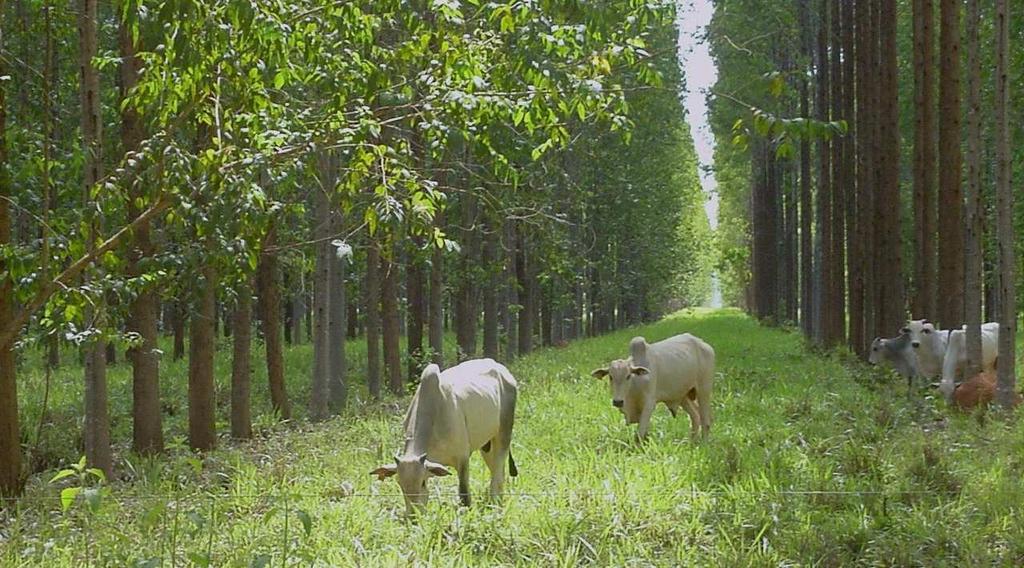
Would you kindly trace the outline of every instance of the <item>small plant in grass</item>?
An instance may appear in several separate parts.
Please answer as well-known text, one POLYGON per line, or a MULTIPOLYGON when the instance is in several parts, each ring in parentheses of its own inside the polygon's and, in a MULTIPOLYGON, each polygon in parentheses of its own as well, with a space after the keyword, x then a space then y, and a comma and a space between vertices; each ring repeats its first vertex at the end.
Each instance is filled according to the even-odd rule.
POLYGON ((66 479, 74 478, 78 483, 61 489, 60 496, 62 510, 66 512, 75 502, 79 494, 83 497, 90 511, 94 513, 101 507, 103 498, 107 490, 104 486, 107 480, 104 472, 100 469, 87 467, 86 457, 82 456, 79 462, 61 470, 50 479, 50 484, 66 479))

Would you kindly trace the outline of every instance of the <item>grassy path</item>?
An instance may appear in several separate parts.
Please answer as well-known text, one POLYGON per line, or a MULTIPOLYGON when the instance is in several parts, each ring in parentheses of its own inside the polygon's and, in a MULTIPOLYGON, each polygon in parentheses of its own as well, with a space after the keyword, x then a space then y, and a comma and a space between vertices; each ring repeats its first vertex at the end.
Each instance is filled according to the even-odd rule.
POLYGON ((472 486, 477 503, 470 509, 456 507, 454 477, 434 481, 431 506, 416 524, 405 521, 397 483, 376 481, 367 473, 397 450, 405 401, 384 403, 321 425, 304 425, 244 446, 226 447, 200 461, 181 451, 168 459, 135 462, 132 483, 114 483, 98 512, 89 514, 81 503, 61 514, 55 487, 33 483, 16 517, 0 521, 0 565, 80 566, 91 560, 94 565, 232 566, 287 565, 690 565, 694 566, 795 565, 1020 565, 1024 560, 1024 485, 1024 429, 1012 422, 949 415, 933 400, 908 401, 903 383, 853 363, 806 353, 798 334, 762 328, 737 311, 683 312, 660 322, 532 355, 510 366, 522 386, 513 445, 520 472, 501 507, 485 505, 486 467, 474 456, 472 486), (632 431, 611 406, 607 386, 589 377, 589 370, 625 354, 628 338, 641 333, 651 342, 685 330, 701 336, 717 349, 719 373, 714 391, 715 420, 710 441, 695 446, 688 441, 688 417, 673 418, 660 406, 647 445, 632 444, 632 431))

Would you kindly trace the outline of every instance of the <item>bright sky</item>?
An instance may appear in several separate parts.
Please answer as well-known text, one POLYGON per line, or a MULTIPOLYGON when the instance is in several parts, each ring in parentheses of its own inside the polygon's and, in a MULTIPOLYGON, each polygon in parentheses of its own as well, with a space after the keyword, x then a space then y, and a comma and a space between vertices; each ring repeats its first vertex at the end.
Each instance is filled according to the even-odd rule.
POLYGON ((700 165, 700 175, 703 188, 708 197, 705 207, 712 229, 717 228, 719 203, 717 192, 717 183, 711 170, 714 145, 712 134, 708 125, 706 97, 717 78, 717 71, 703 36, 705 28, 710 22, 713 11, 712 0, 677 0, 679 5, 680 30, 679 45, 679 54, 685 73, 686 82, 685 105, 700 165))

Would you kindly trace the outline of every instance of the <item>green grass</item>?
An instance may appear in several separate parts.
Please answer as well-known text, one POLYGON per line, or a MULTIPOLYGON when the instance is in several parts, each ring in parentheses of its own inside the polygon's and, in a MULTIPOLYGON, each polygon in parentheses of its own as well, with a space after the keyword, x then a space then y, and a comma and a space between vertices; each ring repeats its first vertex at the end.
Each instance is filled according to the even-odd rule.
MULTIPOLYGON (((263 425, 265 435, 248 444, 228 444, 200 461, 176 445, 165 458, 145 460, 122 454, 126 480, 113 483, 98 512, 89 513, 82 502, 62 514, 56 486, 46 484, 49 474, 33 478, 15 513, 0 523, 0 565, 78 566, 84 564, 123 566, 151 559, 164 565, 249 566, 268 559, 272 565, 680 565, 699 566, 794 565, 1007 566, 1024 564, 1024 483, 1024 429, 1012 419, 950 415, 932 398, 906 399, 904 383, 839 355, 824 357, 807 351, 797 333, 763 328, 734 310, 683 312, 658 323, 539 352, 511 365, 521 389, 513 447, 520 472, 500 507, 486 504, 487 469, 474 457, 471 483, 477 502, 469 509, 457 507, 453 477, 432 481, 432 503, 416 522, 408 522, 396 482, 377 482, 367 473, 397 450, 406 400, 364 404, 324 424, 263 425), (716 347, 719 371, 713 399, 716 419, 709 441, 690 444, 688 417, 672 418, 663 407, 656 412, 649 442, 639 447, 610 401, 606 386, 588 376, 591 369, 625 353, 629 337, 640 333, 652 341, 682 331, 694 332, 716 347)), ((308 384, 309 347, 300 345, 287 353, 292 389, 298 403, 308 384)), ((185 413, 183 370, 170 366, 168 392, 185 413)), ((73 421, 53 436, 75 437, 73 421)), ((226 384, 227 362, 219 362, 218 377, 226 384)), ((123 379, 112 396, 127 395, 123 379)), ((183 432, 180 421, 171 420, 171 431, 183 432)))

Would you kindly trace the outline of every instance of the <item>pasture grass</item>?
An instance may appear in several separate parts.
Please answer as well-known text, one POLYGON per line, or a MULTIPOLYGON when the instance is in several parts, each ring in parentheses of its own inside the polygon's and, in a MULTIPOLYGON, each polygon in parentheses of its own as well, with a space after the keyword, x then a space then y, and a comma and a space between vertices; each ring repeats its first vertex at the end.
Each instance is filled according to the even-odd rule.
MULTIPOLYGON (((473 457, 471 482, 475 503, 471 508, 457 507, 455 476, 432 480, 430 506, 414 521, 407 520, 397 483, 377 481, 367 472, 390 459, 399 445, 401 420, 408 400, 355 401, 344 414, 324 423, 273 424, 265 407, 258 438, 246 444, 223 439, 220 449, 200 458, 184 450, 185 365, 165 365, 165 400, 178 408, 166 426, 176 441, 162 458, 141 458, 119 448, 119 473, 94 511, 81 501, 62 513, 58 486, 47 483, 54 470, 32 477, 25 497, 0 518, 0 566, 270 566, 295 565, 352 566, 584 565, 673 566, 861 565, 936 566, 1021 565, 1024 561, 1024 484, 1024 430, 1014 417, 991 411, 986 417, 952 414, 924 388, 908 399, 904 382, 840 354, 820 355, 807 350, 798 333, 763 327, 735 310, 683 311, 660 322, 574 343, 563 349, 543 349, 510 365, 521 387, 512 447, 521 475, 509 483, 503 504, 485 502, 488 475, 481 459, 473 457), (662 406, 656 412, 649 441, 640 446, 611 403, 607 387, 589 376, 590 370, 625 354, 628 339, 640 333, 651 342, 686 330, 702 337, 717 349, 718 371, 713 399, 716 418, 709 441, 690 443, 688 416, 673 419, 662 406)), ((65 464, 76 459, 77 397, 73 374, 55 387, 50 408, 73 415, 50 420, 44 442, 65 464)), ((298 411, 309 385, 310 347, 303 344, 287 351, 289 386, 298 411)), ((112 374, 116 439, 124 441, 130 390, 124 368, 112 374)), ((230 363, 225 352, 218 354, 218 396, 226 400, 230 363)), ((38 395, 38 376, 30 370, 28 400, 38 395)), ((358 375, 358 345, 353 343, 349 359, 358 375)), ((265 405, 265 389, 257 389, 253 400, 265 405)))

